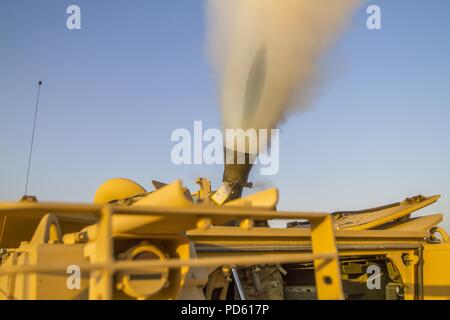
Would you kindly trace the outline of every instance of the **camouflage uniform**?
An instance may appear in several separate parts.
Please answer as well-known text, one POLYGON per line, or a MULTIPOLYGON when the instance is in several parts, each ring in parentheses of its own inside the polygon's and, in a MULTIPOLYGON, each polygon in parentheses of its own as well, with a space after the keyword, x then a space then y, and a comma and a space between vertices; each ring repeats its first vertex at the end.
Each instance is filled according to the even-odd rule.
MULTIPOLYGON (((256 266, 242 268, 238 268, 238 272, 246 300, 284 300, 284 294, 283 275, 284 270, 278 265, 260 265, 256 266)), ((235 293, 236 299, 240 299, 236 288, 235 293)))

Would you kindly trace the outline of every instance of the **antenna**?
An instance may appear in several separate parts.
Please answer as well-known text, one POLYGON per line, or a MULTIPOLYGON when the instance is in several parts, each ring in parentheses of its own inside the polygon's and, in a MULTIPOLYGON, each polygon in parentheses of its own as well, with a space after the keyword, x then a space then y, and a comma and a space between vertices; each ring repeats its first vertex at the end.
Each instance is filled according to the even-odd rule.
POLYGON ((32 156, 34 140, 37 116, 39 103, 40 91, 42 83, 42 81, 38 81, 38 89, 35 107, 35 109, 33 127, 31 138, 29 155, 27 171, 26 181, 24 197, 26 197, 27 196, 29 180, 29 177, 31 165, 32 156))

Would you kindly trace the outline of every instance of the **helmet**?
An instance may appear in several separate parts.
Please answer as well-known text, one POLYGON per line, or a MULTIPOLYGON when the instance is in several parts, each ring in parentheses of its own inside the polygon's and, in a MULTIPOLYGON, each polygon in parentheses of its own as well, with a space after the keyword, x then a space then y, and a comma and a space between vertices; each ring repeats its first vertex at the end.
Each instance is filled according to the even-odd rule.
POLYGON ((137 183, 129 179, 121 178, 114 178, 107 181, 100 186, 97 190, 94 197, 94 203, 101 204, 108 203, 115 200, 127 198, 135 196, 141 194, 146 193, 145 189, 137 183))

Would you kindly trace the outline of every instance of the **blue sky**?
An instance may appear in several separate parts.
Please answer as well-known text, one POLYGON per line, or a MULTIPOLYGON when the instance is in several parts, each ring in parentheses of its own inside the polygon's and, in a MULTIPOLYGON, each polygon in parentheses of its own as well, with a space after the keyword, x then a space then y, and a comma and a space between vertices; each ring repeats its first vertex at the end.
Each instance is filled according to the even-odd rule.
MULTIPOLYGON (((23 195, 37 81, 43 80, 29 190, 41 200, 76 201, 91 201, 97 186, 110 177, 128 177, 148 188, 152 179, 167 181, 181 179, 194 190, 196 176, 207 176, 218 186, 223 169, 219 166, 175 166, 170 159, 172 131, 177 128, 193 129, 193 120, 202 120, 205 127, 221 127, 215 79, 208 64, 205 47, 206 32, 203 0, 138 1, 64 0, 1 0, 0 12, 0 200, 17 200, 23 195), (66 28, 66 7, 71 4, 80 5, 82 14, 82 29, 71 31, 66 28)), ((252 179, 258 189, 275 186, 280 189, 280 209, 328 211, 363 208, 397 201, 416 194, 442 194, 441 200, 426 212, 447 214, 446 228, 450 226, 450 39, 450 2, 446 0, 382 0, 367 2, 356 14, 343 37, 324 59, 327 80, 317 93, 308 111, 293 115, 281 126, 280 172, 274 177, 261 177, 254 173, 252 179), (382 9, 382 30, 370 31, 366 28, 366 6, 377 3, 382 9)))

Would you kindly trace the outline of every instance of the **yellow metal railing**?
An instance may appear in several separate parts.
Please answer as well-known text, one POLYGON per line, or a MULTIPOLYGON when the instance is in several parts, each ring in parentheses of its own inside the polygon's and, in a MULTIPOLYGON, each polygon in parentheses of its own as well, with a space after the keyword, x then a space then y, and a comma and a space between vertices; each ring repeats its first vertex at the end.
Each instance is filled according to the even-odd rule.
MULTIPOLYGON (((89 290, 91 299, 112 299, 113 274, 118 271, 126 271, 138 270, 142 272, 160 268, 202 267, 220 265, 244 265, 265 264, 269 261, 274 264, 289 263, 314 262, 316 286, 319 299, 343 299, 342 285, 340 276, 339 259, 335 241, 332 215, 327 213, 305 212, 284 212, 253 208, 196 206, 188 207, 161 207, 157 206, 147 207, 108 205, 40 203, 23 203, 0 204, 0 214, 33 215, 52 213, 59 215, 85 215, 96 219, 98 224, 95 252, 88 264, 79 266, 82 270, 93 271, 95 275, 90 277, 89 290), (311 232, 312 254, 306 253, 278 253, 237 256, 220 256, 185 259, 172 258, 163 260, 116 261, 113 254, 112 215, 132 215, 153 216, 191 219, 194 225, 206 228, 217 221, 221 221, 225 219, 241 221, 241 229, 251 229, 253 220, 285 219, 308 220, 311 224, 311 232)), ((0 270, 0 274, 51 272, 65 270, 66 265, 45 264, 24 266, 3 266, 0 270)))

